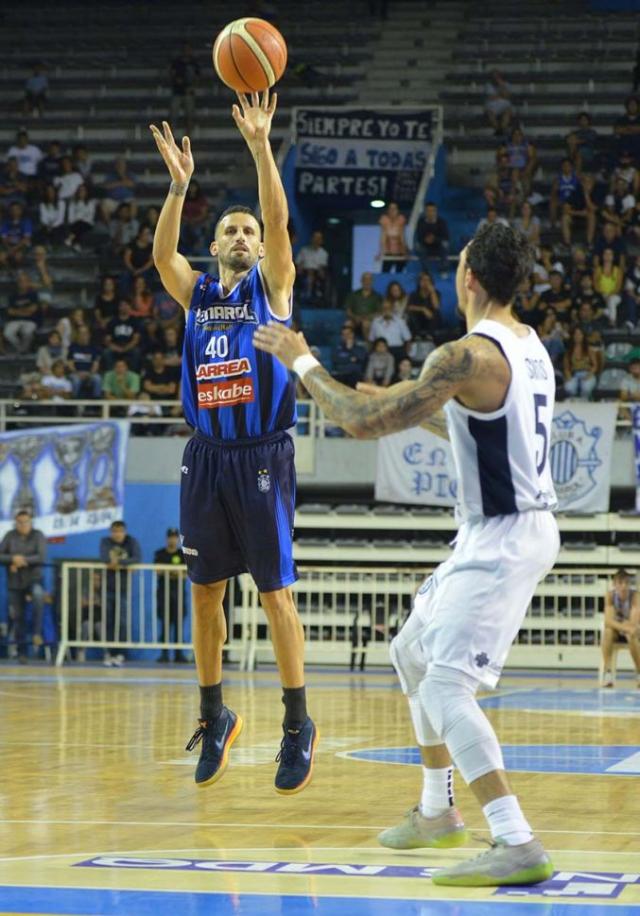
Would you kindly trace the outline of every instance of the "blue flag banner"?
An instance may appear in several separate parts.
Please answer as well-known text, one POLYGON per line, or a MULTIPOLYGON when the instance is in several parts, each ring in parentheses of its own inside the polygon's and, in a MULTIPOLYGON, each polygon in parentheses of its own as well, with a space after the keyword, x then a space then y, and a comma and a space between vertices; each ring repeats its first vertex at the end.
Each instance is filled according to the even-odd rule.
POLYGON ((337 206, 366 204, 373 199, 391 200, 406 206, 413 204, 422 173, 427 163, 431 148, 433 124, 433 109, 393 110, 298 108, 294 115, 294 129, 296 148, 296 195, 337 206))
MULTIPOLYGON (((609 508, 611 462, 617 412, 617 404, 602 403, 564 402, 555 406, 549 458, 560 511, 606 512, 609 508)), ((420 428, 403 431, 380 439, 378 446, 375 497, 381 501, 438 506, 455 506, 457 491, 457 476, 450 443, 420 428)), ((635 414, 636 472, 640 487, 640 406, 635 414)))
POLYGON ((29 510, 34 518, 34 524, 47 538, 107 528, 123 514, 125 472, 129 424, 125 420, 93 423, 29 429, 0 434, 0 538, 14 526, 14 514, 21 509, 29 510))

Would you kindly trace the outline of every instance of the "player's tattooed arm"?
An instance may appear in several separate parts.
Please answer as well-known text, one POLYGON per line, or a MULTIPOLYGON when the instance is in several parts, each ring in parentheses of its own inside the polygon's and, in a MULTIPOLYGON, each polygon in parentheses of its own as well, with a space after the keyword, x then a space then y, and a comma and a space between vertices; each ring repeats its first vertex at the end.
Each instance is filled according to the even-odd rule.
POLYGON ((336 382, 323 367, 316 367, 305 373, 303 385, 327 416, 356 438, 368 439, 376 438, 408 428, 429 423, 429 428, 439 435, 446 434, 446 423, 441 407, 457 393, 461 386, 470 380, 475 370, 473 348, 467 339, 446 344, 433 352, 425 365, 422 377, 405 390, 390 393, 374 399, 336 382))
MULTIPOLYGON (((389 388, 385 389, 370 383, 358 383, 357 390, 374 397, 381 397, 387 395, 397 395, 412 390, 415 386, 415 381, 404 381, 394 384, 389 388)), ((441 409, 430 417, 420 423, 421 427, 426 429, 441 438, 448 440, 449 436, 445 412, 441 409)), ((420 375, 421 380, 424 375, 426 367, 426 362, 420 375)))
POLYGON ((480 337, 467 337, 439 348, 430 355, 418 381, 390 389, 378 397, 354 390, 336 381, 313 358, 302 334, 296 333, 276 321, 260 327, 253 335, 256 348, 272 354, 291 370, 301 357, 312 363, 306 366, 298 364, 296 368, 302 371, 302 381, 305 388, 327 416, 356 438, 376 438, 407 428, 428 423, 433 431, 443 435, 447 426, 440 410, 446 402, 464 390, 469 391, 468 385, 491 370, 492 359, 486 360, 488 346, 492 355, 498 351, 480 337))

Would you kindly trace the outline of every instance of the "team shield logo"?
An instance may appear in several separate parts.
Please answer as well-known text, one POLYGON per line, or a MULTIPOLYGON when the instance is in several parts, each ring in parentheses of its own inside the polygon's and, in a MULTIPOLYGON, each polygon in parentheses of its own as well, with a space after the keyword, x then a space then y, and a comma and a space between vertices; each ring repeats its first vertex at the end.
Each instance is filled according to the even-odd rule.
POLYGON ((571 410, 567 409, 553 419, 553 438, 549 457, 553 480, 560 504, 565 508, 587 496, 597 485, 595 473, 603 462, 599 454, 599 446, 603 429, 599 426, 588 426, 586 421, 577 417, 571 410))
POLYGON ((271 488, 271 479, 269 474, 268 469, 261 469, 258 471, 257 482, 258 490, 263 493, 269 492, 271 488))

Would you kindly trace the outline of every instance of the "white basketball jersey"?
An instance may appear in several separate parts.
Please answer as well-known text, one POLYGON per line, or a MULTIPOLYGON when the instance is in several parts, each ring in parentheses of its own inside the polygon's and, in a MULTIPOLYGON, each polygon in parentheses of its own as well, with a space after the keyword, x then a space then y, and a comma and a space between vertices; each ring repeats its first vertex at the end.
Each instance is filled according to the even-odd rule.
POLYGON ((527 337, 519 337, 503 325, 492 320, 483 320, 473 327, 472 334, 487 337, 496 343, 510 365, 511 379, 505 401, 501 408, 491 413, 483 413, 468 409, 455 400, 448 401, 444 407, 458 480, 458 500, 457 513, 461 520, 477 517, 508 515, 533 509, 554 509, 557 504, 549 463, 550 438, 555 396, 555 380, 553 367, 545 347, 532 329, 527 337))

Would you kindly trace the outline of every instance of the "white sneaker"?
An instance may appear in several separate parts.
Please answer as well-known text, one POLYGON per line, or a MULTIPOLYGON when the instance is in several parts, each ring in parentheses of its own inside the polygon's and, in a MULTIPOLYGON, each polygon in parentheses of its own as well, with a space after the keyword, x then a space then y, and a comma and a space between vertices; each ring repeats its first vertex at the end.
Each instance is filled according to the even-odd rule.
POLYGON ((601 686, 604 688, 614 688, 614 681, 613 676, 611 671, 605 671, 603 675, 602 684, 601 686))
POLYGON ((109 654, 111 653, 105 653, 103 661, 103 666, 108 667, 112 667, 115 663, 115 659, 109 654))
POLYGON ((112 659, 112 665, 116 667, 123 667, 125 660, 125 656, 122 654, 116 654, 112 659))

